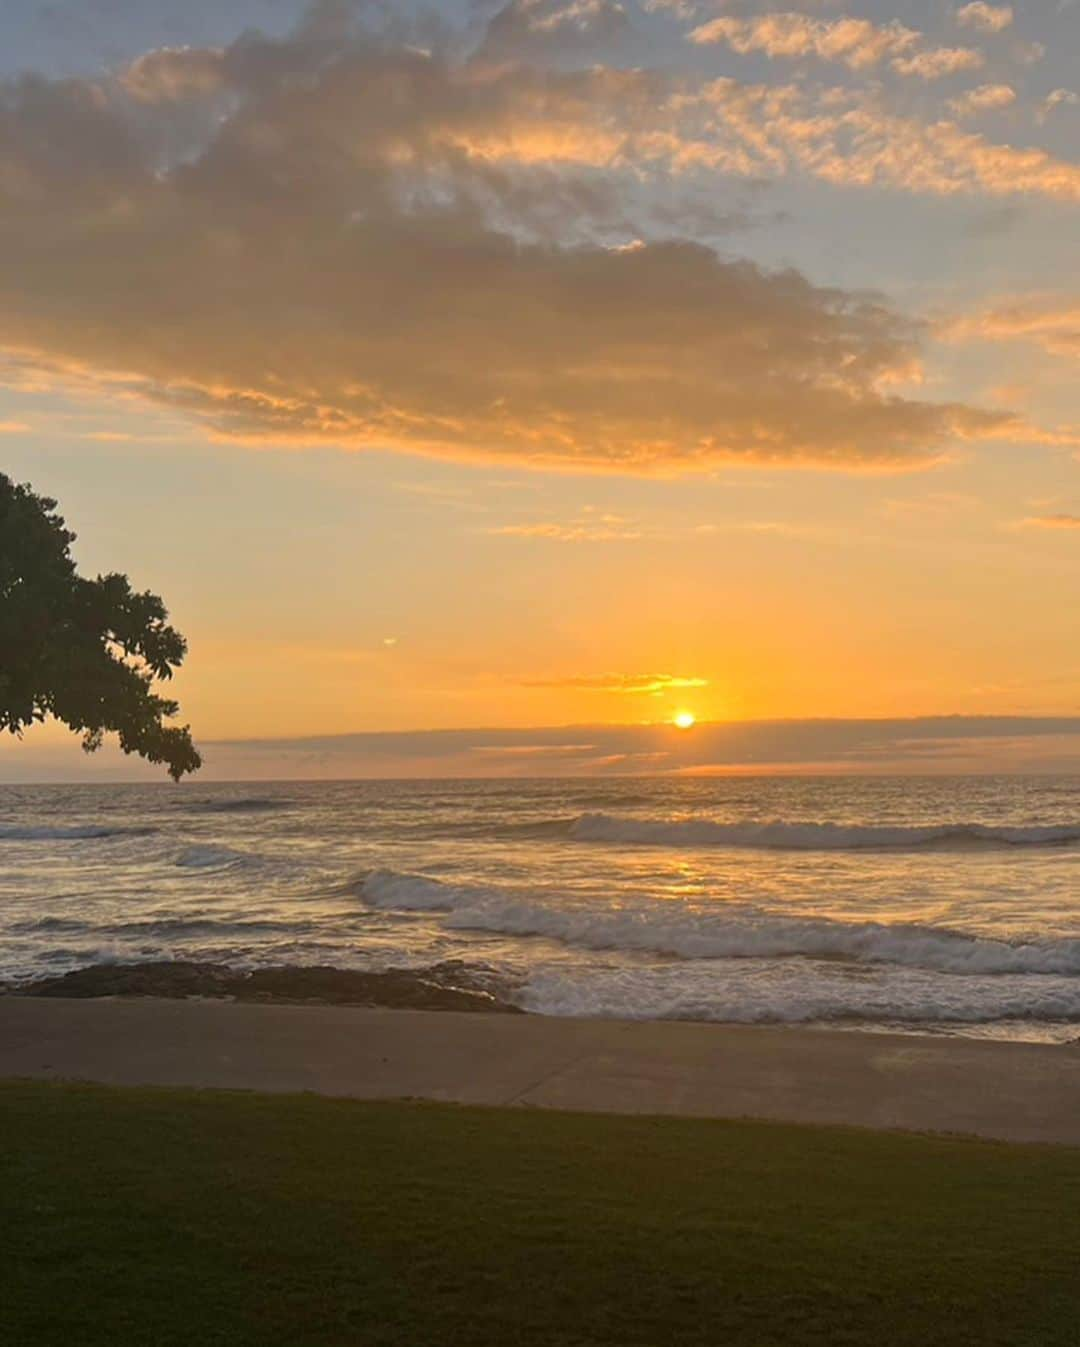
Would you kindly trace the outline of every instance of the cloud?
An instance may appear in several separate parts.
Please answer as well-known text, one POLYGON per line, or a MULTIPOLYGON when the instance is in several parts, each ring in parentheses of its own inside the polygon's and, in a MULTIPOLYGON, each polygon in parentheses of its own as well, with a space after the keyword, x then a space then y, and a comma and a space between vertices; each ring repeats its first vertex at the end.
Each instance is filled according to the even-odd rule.
POLYGON ((964 118, 1002 109, 1013 104, 1016 99, 1016 93, 1010 86, 1001 84, 995 85, 986 84, 966 92, 948 101, 947 105, 956 117, 964 118))
POLYGON ((1013 299, 973 314, 964 315, 943 325, 942 334, 955 340, 1024 340, 1036 343, 1051 354, 1080 359, 1080 297, 1053 295, 1036 295, 1013 299))
POLYGON ((1011 25, 1014 18, 1014 11, 1010 5, 997 6, 986 3, 982 0, 973 0, 958 9, 955 13, 955 20, 959 26, 975 28, 985 32, 998 33, 1011 25))
POLYGON ((690 33, 690 40, 698 44, 724 43, 740 54, 760 52, 770 57, 793 59, 813 55, 823 60, 841 62, 855 71, 875 66, 886 56, 906 51, 919 42, 922 34, 894 22, 881 27, 866 19, 846 18, 823 20, 797 13, 773 13, 747 18, 723 16, 703 24, 690 33))
POLYGON ((637 540, 645 536, 645 529, 624 516, 608 513, 591 513, 567 522, 553 521, 524 522, 491 527, 485 531, 491 535, 565 542, 604 542, 637 540))
POLYGON ((518 758, 533 759, 538 757, 571 758, 579 759, 595 754, 596 745, 591 744, 527 744, 523 745, 482 745, 471 748, 471 752, 484 756, 506 759, 518 758))
POLYGON ((1058 108, 1080 106, 1080 92, 1059 88, 1052 91, 1042 100, 1037 113, 1037 120, 1042 123, 1058 108))
POLYGON ((891 111, 874 91, 800 85, 745 84, 721 77, 677 97, 682 118, 678 127, 652 133, 643 148, 664 155, 675 168, 687 172, 694 169, 770 177, 800 172, 830 184, 864 188, 876 187, 942 195, 1037 196, 1068 202, 1080 201, 1080 166, 1053 158, 1042 150, 997 144, 948 120, 926 122, 891 111))
POLYGON ((139 103, 176 103, 221 92, 226 87, 225 53, 222 48, 165 47, 149 51, 130 63, 121 73, 119 81, 125 92, 139 103))
POLYGON ((1080 529, 1080 515, 1063 513, 1029 517, 1021 521, 1023 527, 1032 527, 1042 529, 1061 530, 1080 529))
POLYGON ((1047 49, 1044 44, 1036 41, 1030 42, 1019 41, 1013 44, 1011 51, 1014 58, 1019 64, 1026 66, 1035 65, 1045 58, 1047 49))
POLYGON ((613 673, 601 675, 574 676, 552 679, 523 681, 521 685, 526 687, 572 689, 630 695, 661 695, 670 691, 708 687, 710 681, 704 678, 680 676, 664 673, 620 674, 613 673))
POLYGON ((579 65, 591 55, 609 55, 632 30, 625 7, 614 0, 509 0, 488 22, 478 53, 482 59, 557 59, 568 54, 579 65))
MULTIPOLYGON (((669 723, 369 733, 305 738, 205 742, 206 780, 262 780, 308 778, 503 776, 508 775, 592 776, 647 774, 767 773, 781 771, 957 772, 1048 771, 1074 774, 1080 770, 1080 716, 942 716, 907 719, 749 721, 700 723, 690 732, 679 731, 669 723)), ((0 756, 0 778, 8 781, 154 778, 152 769, 123 758, 114 746, 87 760, 74 741, 48 744, 29 736, 18 752, 0 756)))
POLYGON ((881 26, 862 18, 819 19, 799 13, 771 13, 748 18, 722 16, 693 29, 689 36, 697 44, 724 43, 739 54, 760 52, 771 58, 797 59, 808 56, 843 64, 857 72, 875 67, 890 56, 893 71, 931 80, 961 70, 978 68, 984 62, 980 53, 968 49, 952 48, 919 49, 923 35, 894 21, 881 26))
POLYGON ((0 421, 0 434, 16 434, 28 432, 32 429, 30 425, 26 423, 13 420, 7 420, 5 421, 0 421))
MULTIPOLYGON (((645 472, 694 470, 721 461, 855 468, 912 466, 935 461, 950 443, 1006 423, 1003 414, 906 398, 895 391, 918 363, 919 328, 875 298, 815 286, 797 273, 726 260, 689 239, 612 248, 589 237, 591 194, 562 170, 618 164, 646 171, 658 108, 671 94, 649 72, 601 70, 568 73, 457 62, 372 36, 324 43, 304 34, 279 43, 248 35, 212 59, 229 96, 208 140, 176 149, 195 123, 173 95, 189 86, 177 71, 205 71, 192 52, 144 57, 111 83, 26 77, 7 84, 0 102, 0 248, 0 345, 27 367, 158 399, 202 422, 216 435, 245 441, 388 448, 555 467, 645 472), (563 245, 538 237, 537 214, 554 206, 567 220, 563 245)), ((725 101, 738 120, 737 100, 725 97, 700 106, 713 118, 725 101)), ((679 145, 658 155, 678 169, 679 145)))
POLYGON ((897 73, 930 81, 961 72, 981 68, 985 62, 981 53, 968 48, 936 48, 893 59, 890 67, 897 73))

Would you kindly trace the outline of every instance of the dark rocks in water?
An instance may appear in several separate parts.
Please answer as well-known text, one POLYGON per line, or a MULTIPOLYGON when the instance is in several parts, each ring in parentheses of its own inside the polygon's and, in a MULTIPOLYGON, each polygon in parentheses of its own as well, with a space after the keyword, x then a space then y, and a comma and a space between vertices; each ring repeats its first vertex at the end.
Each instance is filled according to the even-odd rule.
POLYGON ((502 1000, 492 991, 449 981, 440 966, 417 970, 391 968, 380 972, 347 970, 331 967, 286 966, 256 970, 240 976, 231 994, 242 1000, 316 1001, 326 1003, 355 1004, 414 1009, 521 1013, 519 1008, 502 1000))
POLYGON ((145 996, 175 998, 194 996, 227 997, 243 1001, 308 1002, 432 1010, 521 1013, 521 1009, 502 998, 481 972, 453 962, 416 970, 394 968, 373 972, 324 967, 284 966, 244 971, 217 964, 180 961, 97 965, 7 989, 20 995, 50 997, 145 996))
POLYGON ((232 994, 231 984, 237 974, 225 965, 180 961, 159 962, 100 964, 79 969, 60 976, 40 980, 10 990, 29 996, 86 998, 110 996, 150 996, 172 998, 191 996, 227 996, 232 994))

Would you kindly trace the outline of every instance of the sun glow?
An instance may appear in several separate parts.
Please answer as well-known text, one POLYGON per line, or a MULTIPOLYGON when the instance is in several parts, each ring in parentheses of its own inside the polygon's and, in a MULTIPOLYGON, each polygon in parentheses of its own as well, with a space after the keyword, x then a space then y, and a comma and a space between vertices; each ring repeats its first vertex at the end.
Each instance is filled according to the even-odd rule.
POLYGON ((690 711, 677 711, 673 718, 673 724, 678 728, 682 730, 688 730, 695 724, 696 718, 690 711))

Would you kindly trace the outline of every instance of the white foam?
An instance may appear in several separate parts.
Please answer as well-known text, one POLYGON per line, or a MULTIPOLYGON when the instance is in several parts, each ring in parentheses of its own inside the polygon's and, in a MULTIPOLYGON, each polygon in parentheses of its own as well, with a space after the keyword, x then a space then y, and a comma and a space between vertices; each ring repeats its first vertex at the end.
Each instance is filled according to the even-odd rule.
POLYGON ((517 998, 522 1007, 540 1014, 641 1019, 688 1019, 735 1023, 787 1023, 844 1022, 907 1025, 975 1025, 1011 1021, 1065 1025, 1080 1022, 1080 979, 1025 974, 998 976, 962 975, 946 978, 929 971, 883 966, 855 978, 841 967, 798 961, 780 963, 746 960, 673 967, 645 966, 583 970, 551 967, 534 971, 517 998))
POLYGON ((994 826, 970 823, 915 826, 907 825, 851 825, 828 822, 792 822, 782 821, 731 823, 699 818, 677 820, 624 817, 595 813, 582 815, 570 826, 570 837, 585 841, 680 847, 720 846, 788 850, 908 849, 935 846, 1048 846, 1080 842, 1080 824, 1013 826, 994 826))
POLYGON ((1017 944, 926 926, 793 918, 717 903, 710 908, 660 900, 624 899, 616 906, 598 907, 551 892, 495 886, 455 886, 423 876, 376 870, 363 881, 359 890, 366 903, 380 909, 441 912, 447 929, 484 931, 519 936, 543 936, 586 949, 632 951, 679 957, 686 960, 802 957, 844 959, 867 963, 891 963, 953 973, 1003 974, 1007 973, 1080 974, 1080 939, 1050 939, 1017 944))

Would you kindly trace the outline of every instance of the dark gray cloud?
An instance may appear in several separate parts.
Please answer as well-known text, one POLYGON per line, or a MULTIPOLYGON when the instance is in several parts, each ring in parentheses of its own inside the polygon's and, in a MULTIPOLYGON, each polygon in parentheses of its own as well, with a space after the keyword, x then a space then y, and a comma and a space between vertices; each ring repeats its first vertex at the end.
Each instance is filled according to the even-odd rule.
MULTIPOLYGON (((1002 716, 946 716, 905 719, 836 719, 724 722, 681 731, 670 724, 596 725, 511 729, 474 729, 363 733, 302 738, 201 742, 207 780, 396 777, 629 775, 698 772, 818 771, 906 773, 963 771, 1080 773, 1080 717, 1002 716)), ((90 759, 81 753, 75 741, 42 745, 31 733, 24 744, 0 745, 0 781, 157 779, 153 769, 122 757, 112 744, 90 759)))
POLYGON ((1080 771, 1080 717, 948 716, 910 719, 750 721, 699 725, 684 732, 669 724, 374 733, 281 741, 239 741, 205 746, 211 774, 363 775, 629 774, 719 770, 833 769, 838 770, 940 770, 954 763, 977 768, 981 760, 992 771, 1037 767, 1080 771))

